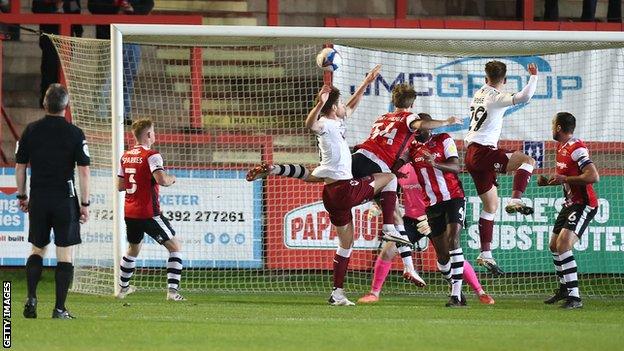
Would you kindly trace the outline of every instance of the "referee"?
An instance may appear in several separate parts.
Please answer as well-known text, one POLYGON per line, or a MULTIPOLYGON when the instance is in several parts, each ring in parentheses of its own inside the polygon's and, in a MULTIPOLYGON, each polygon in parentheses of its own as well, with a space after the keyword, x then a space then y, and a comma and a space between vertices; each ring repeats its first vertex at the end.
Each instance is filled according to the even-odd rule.
POLYGON ((50 230, 54 229, 54 242, 56 246, 57 265, 55 270, 56 302, 51 318, 68 319, 74 318, 65 307, 65 301, 73 275, 72 254, 72 247, 81 243, 80 232, 80 223, 85 223, 89 215, 89 152, 83 131, 65 120, 65 112, 69 102, 68 91, 60 84, 51 84, 45 94, 43 104, 46 113, 44 117, 28 125, 21 136, 16 149, 16 182, 20 209, 25 212, 29 212, 29 241, 32 245, 32 251, 26 263, 26 269, 28 296, 23 315, 27 318, 37 318, 37 304, 36 289, 42 273, 42 262, 46 252, 46 248, 50 241, 50 230), (81 195, 79 201, 74 184, 74 166, 78 165, 81 195), (26 193, 26 169, 29 162, 31 167, 30 199, 26 193))

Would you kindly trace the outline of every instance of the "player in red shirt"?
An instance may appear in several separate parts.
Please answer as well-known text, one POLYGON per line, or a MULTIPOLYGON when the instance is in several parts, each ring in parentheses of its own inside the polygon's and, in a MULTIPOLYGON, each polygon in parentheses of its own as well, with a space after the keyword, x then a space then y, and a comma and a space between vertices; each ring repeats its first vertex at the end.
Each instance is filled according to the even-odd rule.
MULTIPOLYGON (((422 120, 416 115, 411 112, 417 95, 413 87, 408 84, 396 84, 392 91, 392 103, 395 107, 395 111, 380 116, 373 125, 369 137, 362 143, 356 146, 357 151, 352 156, 352 173, 355 178, 365 177, 375 173, 391 173, 390 168, 403 153, 406 147, 412 139, 414 131, 418 129, 431 129, 449 125, 462 123, 458 117, 450 117, 445 120, 422 120)), ((384 238, 390 238, 401 237, 400 231, 404 231, 403 223, 398 223, 395 228, 394 213, 397 200, 396 190, 383 192, 380 201, 383 217, 383 224, 382 229, 384 238)), ((395 181, 388 186, 396 189, 397 185, 395 181)))
POLYGON ((598 204, 598 198, 591 184, 599 182, 599 175, 596 167, 590 158, 588 150, 584 143, 573 136, 576 124, 575 116, 567 112, 559 112, 553 119, 552 125, 553 139, 558 142, 556 158, 556 173, 550 177, 540 176, 538 180, 538 186, 562 185, 564 190, 565 202, 556 220, 549 245, 560 284, 559 288, 552 297, 544 301, 547 305, 565 299, 565 303, 560 307, 568 309, 581 308, 583 305, 579 293, 576 261, 572 251, 573 245, 578 241, 597 212, 598 204))
POLYGON ((126 255, 122 258, 120 270, 120 291, 117 296, 120 300, 137 289, 128 284, 135 270, 137 257, 141 248, 141 243, 145 232, 169 251, 169 257, 167 265, 167 277, 168 287, 166 300, 183 301, 184 297, 178 293, 182 269, 181 244, 175 237, 175 232, 166 218, 161 214, 159 202, 159 186, 169 187, 175 183, 176 177, 167 173, 164 168, 162 155, 151 148, 155 141, 155 134, 152 121, 148 119, 138 119, 132 125, 132 131, 136 141, 136 145, 125 152, 121 158, 117 185, 118 191, 125 191, 125 207, 124 214, 129 245, 126 255))

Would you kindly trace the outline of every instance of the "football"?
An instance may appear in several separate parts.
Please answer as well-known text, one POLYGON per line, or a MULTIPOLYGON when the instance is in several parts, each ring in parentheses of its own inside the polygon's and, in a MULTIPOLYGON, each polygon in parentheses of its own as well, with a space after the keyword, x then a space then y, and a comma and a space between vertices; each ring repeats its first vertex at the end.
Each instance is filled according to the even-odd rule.
POLYGON ((320 51, 316 58, 316 62, 319 67, 324 70, 332 72, 336 70, 341 66, 342 62, 342 58, 338 52, 333 48, 325 48, 320 51))

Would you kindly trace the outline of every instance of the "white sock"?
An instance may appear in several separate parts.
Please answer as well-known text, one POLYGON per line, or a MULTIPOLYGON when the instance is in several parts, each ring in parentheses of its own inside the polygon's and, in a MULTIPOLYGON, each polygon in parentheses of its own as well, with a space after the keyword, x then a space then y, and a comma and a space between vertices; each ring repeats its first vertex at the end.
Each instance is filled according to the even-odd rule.
POLYGON ((411 272, 415 271, 415 268, 413 263, 412 252, 411 248, 408 246, 401 246, 396 249, 399 251, 404 267, 404 271, 408 271, 411 272))
POLYGON ((136 259, 138 258, 131 256, 127 255, 123 256, 120 264, 120 280, 119 284, 122 289, 129 287, 129 282, 135 270, 136 264, 136 259))
POLYGON ((183 267, 182 260, 180 252, 171 252, 167 264, 167 280, 169 289, 178 290, 181 278, 181 275, 183 267))
POLYGON ((463 280, 463 273, 464 259, 462 247, 454 250, 449 251, 450 256, 451 268, 451 281, 452 291, 451 295, 455 296, 459 299, 461 297, 461 293, 463 280))

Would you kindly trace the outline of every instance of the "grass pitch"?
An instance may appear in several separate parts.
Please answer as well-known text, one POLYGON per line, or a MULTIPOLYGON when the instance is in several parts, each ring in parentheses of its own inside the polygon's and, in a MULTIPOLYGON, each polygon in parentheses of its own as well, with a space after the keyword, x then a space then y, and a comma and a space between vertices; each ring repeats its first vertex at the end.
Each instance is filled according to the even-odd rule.
MULTIPOLYGON (((25 281, 23 275, 0 271, 3 280, 12 280, 12 349, 19 350, 296 350, 521 350, 621 350, 624 339, 624 300, 586 299, 584 310, 564 311, 555 306, 545 306, 541 300, 498 298, 495 306, 483 306, 470 294, 468 302, 470 308, 453 310, 443 307, 447 297, 412 297, 384 296, 377 305, 358 305, 354 307, 332 307, 325 304, 327 296, 262 294, 188 294, 188 302, 176 303, 163 300, 166 294, 138 292, 124 300, 70 293, 67 306, 77 319, 69 321, 54 320, 50 318, 54 300, 53 271, 46 271, 39 287, 38 320, 26 320, 21 316, 25 295, 25 281)), ((365 291, 350 291, 349 296, 355 300, 365 291)))

